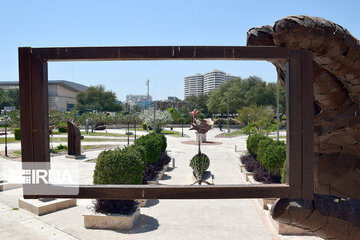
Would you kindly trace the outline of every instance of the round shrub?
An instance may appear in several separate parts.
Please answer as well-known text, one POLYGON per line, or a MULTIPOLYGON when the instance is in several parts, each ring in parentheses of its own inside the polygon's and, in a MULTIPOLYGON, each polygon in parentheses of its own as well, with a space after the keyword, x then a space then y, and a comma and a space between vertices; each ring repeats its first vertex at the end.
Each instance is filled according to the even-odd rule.
POLYGON ((142 123, 142 126, 143 130, 147 130, 147 124, 146 123, 142 123))
MULTIPOLYGON (((95 168, 93 180, 93 184, 141 184, 143 174, 145 167, 144 161, 140 158, 140 151, 136 151, 133 149, 128 148, 120 149, 118 148, 114 150, 105 150, 99 154, 95 168)), ((97 199, 94 203, 94 207, 96 212, 102 213, 125 214, 133 213, 137 206, 135 200, 113 200, 97 199)))
POLYGON ((139 159, 139 154, 126 148, 122 150, 118 149, 112 150, 106 150, 100 153, 98 157, 94 172, 93 183, 96 184, 141 184, 142 177, 145 167, 144 163, 140 157, 139 159))
POLYGON ((66 133, 67 131, 67 124, 65 123, 60 123, 58 126, 58 131, 61 133, 66 133))
POLYGON ((261 163, 264 167, 267 170, 271 173, 276 175, 280 175, 280 171, 282 168, 286 159, 286 145, 284 142, 280 141, 273 141, 268 145, 267 145, 263 154, 260 160, 261 163))
POLYGON ((208 156, 202 153, 198 154, 197 154, 191 159, 190 164, 190 166, 193 170, 194 174, 197 179, 202 179, 202 177, 204 173, 208 168, 210 164, 210 160, 208 156))
POLYGON ((247 148, 248 152, 252 155, 256 155, 256 150, 257 152, 259 142, 262 140, 267 138, 267 137, 261 134, 257 133, 256 134, 252 134, 248 136, 246 143, 247 143, 247 148))
POLYGON ((147 158, 146 156, 147 162, 147 164, 152 163, 156 163, 159 159, 161 151, 161 147, 158 140, 157 142, 155 138, 153 135, 154 134, 148 134, 143 136, 142 136, 135 141, 135 144, 143 146, 146 150, 147 158))
POLYGON ((14 136, 15 140, 21 140, 21 135, 20 128, 14 128, 14 136))
POLYGON ((257 160, 261 162, 262 155, 264 154, 266 147, 272 143, 274 141, 270 138, 267 137, 263 139, 258 143, 258 146, 256 152, 257 160))

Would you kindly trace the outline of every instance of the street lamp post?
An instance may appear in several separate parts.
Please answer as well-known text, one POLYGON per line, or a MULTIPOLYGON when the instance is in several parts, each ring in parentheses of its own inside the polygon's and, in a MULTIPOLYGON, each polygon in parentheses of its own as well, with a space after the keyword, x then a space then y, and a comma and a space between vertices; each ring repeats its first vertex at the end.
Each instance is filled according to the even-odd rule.
POLYGON ((128 117, 127 132, 127 138, 128 136, 127 142, 128 147, 129 145, 129 135, 130 137, 129 132, 130 118, 130 113, 127 114, 129 114, 128 117))
POLYGON ((277 80, 277 141, 279 141, 279 124, 280 120, 279 115, 279 80, 277 80))
POLYGON ((183 136, 183 129, 184 119, 184 115, 183 113, 181 118, 182 128, 182 138, 183 136))
POLYGON ((227 88, 227 119, 228 129, 228 133, 230 133, 230 129, 229 118, 229 85, 227 88))
POLYGON ((5 122, 5 156, 7 157, 8 156, 7 153, 7 130, 8 120, 8 116, 4 116, 5 122))

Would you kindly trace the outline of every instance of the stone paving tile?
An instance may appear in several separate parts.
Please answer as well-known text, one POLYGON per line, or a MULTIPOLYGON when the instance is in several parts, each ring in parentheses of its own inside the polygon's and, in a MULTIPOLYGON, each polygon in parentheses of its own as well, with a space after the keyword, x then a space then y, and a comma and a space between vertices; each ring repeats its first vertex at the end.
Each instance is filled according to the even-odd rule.
MULTIPOLYGON (((92 204, 91 200, 77 200, 77 206, 41 216, 36 216, 22 210, 14 211, 11 207, 17 207, 17 200, 21 194, 21 190, 10 190, 14 195, 10 196, 0 192, 0 208, 0 222, 7 223, 0 227, 0 239, 27 239, 30 235, 30 239, 132 239, 136 240, 183 239, 217 239, 221 240, 228 239, 284 239, 288 240, 303 239, 316 239, 300 236, 279 236, 271 226, 261 208, 252 199, 202 200, 149 200, 149 207, 141 208, 141 214, 133 229, 128 231, 100 230, 84 229, 83 224, 83 214, 92 204), (13 234, 16 232, 22 233, 23 237, 13 234), (4 225, 9 227, 3 230, 4 225)), ((214 176, 214 184, 235 184, 244 183, 237 165, 240 153, 234 151, 236 144, 239 149, 246 149, 245 136, 241 136, 234 138, 213 138, 221 132, 216 128, 208 133, 208 140, 223 142, 223 145, 205 145, 201 146, 202 151, 210 157, 211 164, 209 169, 214 176)), ((175 159, 175 169, 171 165, 159 184, 182 184, 187 185, 193 183, 192 171, 189 165, 190 160, 197 152, 197 146, 182 144, 183 138, 168 137, 168 148, 175 159)), ((80 182, 92 184, 92 176, 95 164, 82 161, 78 161, 80 165, 80 182)), ((50 159, 65 165, 76 160, 66 159, 63 155, 50 159)), ((92 151, 86 153, 88 159, 95 158, 100 151, 92 151)), ((195 132, 185 129, 184 133, 195 139, 195 132)), ((107 132, 122 132, 111 129, 107 132)), ((95 145, 105 142, 91 142, 95 145)))

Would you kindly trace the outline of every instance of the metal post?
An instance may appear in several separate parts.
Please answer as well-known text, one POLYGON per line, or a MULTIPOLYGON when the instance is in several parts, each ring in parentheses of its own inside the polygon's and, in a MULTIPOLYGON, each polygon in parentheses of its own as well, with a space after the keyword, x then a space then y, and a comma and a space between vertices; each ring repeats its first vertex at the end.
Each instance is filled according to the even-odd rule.
POLYGON ((5 156, 7 157, 8 156, 7 153, 7 130, 8 120, 8 116, 3 117, 5 118, 5 156))
POLYGON ((134 130, 135 134, 134 135, 134 140, 136 140, 136 115, 135 113, 134 124, 134 130))
POLYGON ((229 118, 229 86, 228 84, 227 91, 227 119, 228 129, 228 133, 230 133, 230 129, 229 118))
POLYGON ((182 138, 183 136, 183 119, 182 121, 182 138))
POLYGON ((85 127, 85 131, 87 135, 88 133, 89 123, 89 119, 86 119, 85 127))
POLYGON ((155 131, 156 129, 156 124, 155 120, 156 116, 156 103, 154 100, 154 112, 153 127, 153 132, 157 132, 155 131))
POLYGON ((279 120, 280 122, 279 113, 279 78, 277 81, 277 141, 279 141, 279 120))
MULTIPOLYGON (((128 115, 128 128, 127 135, 128 139, 127 140, 127 144, 129 147, 129 127, 130 121, 129 123, 130 118, 128 115)), ((129 112, 129 114, 130 114, 130 113, 129 112)))

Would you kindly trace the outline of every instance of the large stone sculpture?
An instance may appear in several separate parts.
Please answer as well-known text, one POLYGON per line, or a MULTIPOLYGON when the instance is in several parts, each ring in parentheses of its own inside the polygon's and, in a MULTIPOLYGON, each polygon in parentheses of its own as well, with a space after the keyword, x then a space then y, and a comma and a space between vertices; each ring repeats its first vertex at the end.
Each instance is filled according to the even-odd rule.
MULTIPOLYGON (((300 227, 312 231, 317 235, 327 239, 360 239, 360 118, 359 114, 360 92, 360 42, 356 39, 344 28, 327 20, 318 17, 298 16, 291 16, 278 20, 273 27, 267 26, 248 30, 247 46, 282 46, 295 49, 304 49, 312 52, 314 59, 314 103, 315 113, 314 118, 315 129, 314 142, 315 146, 314 163, 314 187, 315 197, 313 202, 305 202, 294 199, 282 199, 273 204, 272 216, 280 222, 300 227)), ((279 79, 285 87, 285 61, 271 61, 276 67, 279 79)))
POLYGON ((69 121, 67 121, 68 139, 68 156, 66 157, 75 158, 83 158, 84 156, 85 155, 81 155, 81 137, 82 139, 81 133, 79 129, 73 122, 69 121))

